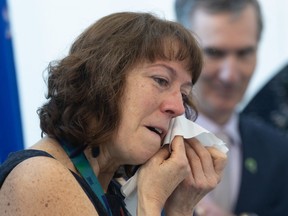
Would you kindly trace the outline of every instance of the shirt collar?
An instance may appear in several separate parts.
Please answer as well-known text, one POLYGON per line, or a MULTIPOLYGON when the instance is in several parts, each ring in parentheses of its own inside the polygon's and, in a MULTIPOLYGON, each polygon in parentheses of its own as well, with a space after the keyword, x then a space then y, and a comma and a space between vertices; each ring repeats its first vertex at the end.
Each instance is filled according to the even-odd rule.
POLYGON ((238 124, 239 126, 239 114, 235 112, 236 113, 233 113, 228 121, 223 125, 219 125, 217 124, 213 121, 200 113, 199 113, 198 117, 195 122, 209 131, 215 134, 216 133, 221 130, 222 131, 224 131, 232 139, 234 144, 241 144, 241 141, 239 129, 238 124))

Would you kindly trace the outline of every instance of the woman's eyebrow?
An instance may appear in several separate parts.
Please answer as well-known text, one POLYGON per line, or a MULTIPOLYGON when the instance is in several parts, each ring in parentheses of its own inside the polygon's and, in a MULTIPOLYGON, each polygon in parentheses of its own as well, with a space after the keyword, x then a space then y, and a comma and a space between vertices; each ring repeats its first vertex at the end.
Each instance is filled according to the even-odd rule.
MULTIPOLYGON (((176 70, 168 65, 160 63, 158 63, 153 65, 150 67, 158 66, 166 68, 169 73, 173 76, 176 77, 176 70)), ((188 88, 190 88, 192 89, 193 88, 192 80, 190 81, 188 81, 181 85, 188 88)))
MULTIPOLYGON (((193 83, 192 85, 192 80, 190 81, 188 81, 182 84, 181 86, 185 88, 189 88, 189 91, 191 89, 192 91, 193 83)), ((167 65, 164 65, 164 68, 165 66, 168 70, 169 71, 174 75, 172 76, 176 76, 177 73, 175 72, 177 71, 173 70, 175 69, 167 65)))

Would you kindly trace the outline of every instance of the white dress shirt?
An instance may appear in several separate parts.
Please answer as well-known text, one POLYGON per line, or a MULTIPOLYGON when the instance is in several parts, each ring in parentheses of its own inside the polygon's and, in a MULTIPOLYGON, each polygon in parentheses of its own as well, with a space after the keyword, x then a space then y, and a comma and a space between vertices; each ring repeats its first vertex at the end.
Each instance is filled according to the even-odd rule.
MULTIPOLYGON (((213 133, 216 134, 220 131, 223 131, 230 138, 231 142, 229 146, 229 156, 228 161, 230 168, 230 187, 229 192, 230 192, 229 196, 231 199, 231 205, 227 210, 231 211, 235 206, 239 190, 241 177, 241 166, 242 162, 241 151, 241 141, 239 129, 239 115, 236 113, 233 114, 229 120, 225 125, 219 125, 199 113, 196 123, 213 133)), ((209 193, 207 196, 209 197, 209 193)))

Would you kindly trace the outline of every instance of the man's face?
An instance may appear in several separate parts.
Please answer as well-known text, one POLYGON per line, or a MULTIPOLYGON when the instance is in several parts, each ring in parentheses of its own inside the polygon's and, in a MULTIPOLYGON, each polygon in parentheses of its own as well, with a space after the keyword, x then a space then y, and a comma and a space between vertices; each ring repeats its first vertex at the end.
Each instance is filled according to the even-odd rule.
POLYGON ((199 36, 204 54, 204 65, 202 73, 196 87, 197 91, 200 112, 212 119, 220 124, 225 123, 235 108, 236 105, 241 101, 251 77, 254 71, 256 63, 256 54, 258 41, 257 38, 257 22, 255 12, 253 8, 249 6, 237 15, 233 15, 226 13, 210 14, 202 10, 197 11, 193 17, 193 31, 199 36))

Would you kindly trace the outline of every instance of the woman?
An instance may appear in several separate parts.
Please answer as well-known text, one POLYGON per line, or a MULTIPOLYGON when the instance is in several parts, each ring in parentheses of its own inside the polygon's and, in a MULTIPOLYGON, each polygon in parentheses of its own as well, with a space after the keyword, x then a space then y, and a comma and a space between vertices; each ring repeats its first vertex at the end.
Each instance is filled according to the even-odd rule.
POLYGON ((196 141, 187 141, 177 136, 172 143, 172 153, 165 147, 161 148, 161 143, 167 132, 170 120, 194 108, 192 101, 192 88, 200 74, 202 63, 201 51, 192 35, 179 24, 159 19, 150 14, 124 12, 106 16, 88 28, 74 43, 67 57, 53 64, 48 69, 48 101, 38 111, 42 131, 45 136, 37 143, 29 149, 12 155, 1 168, 3 183, 0 193, 0 215, 129 215, 119 191, 120 186, 115 178, 122 174, 124 165, 128 174, 135 171, 134 167, 140 165, 138 183, 138 202, 137 211, 138 215, 160 215, 163 208, 166 215, 192 215, 193 209, 197 202, 218 183, 225 161, 225 155, 213 148, 205 148, 196 141))

